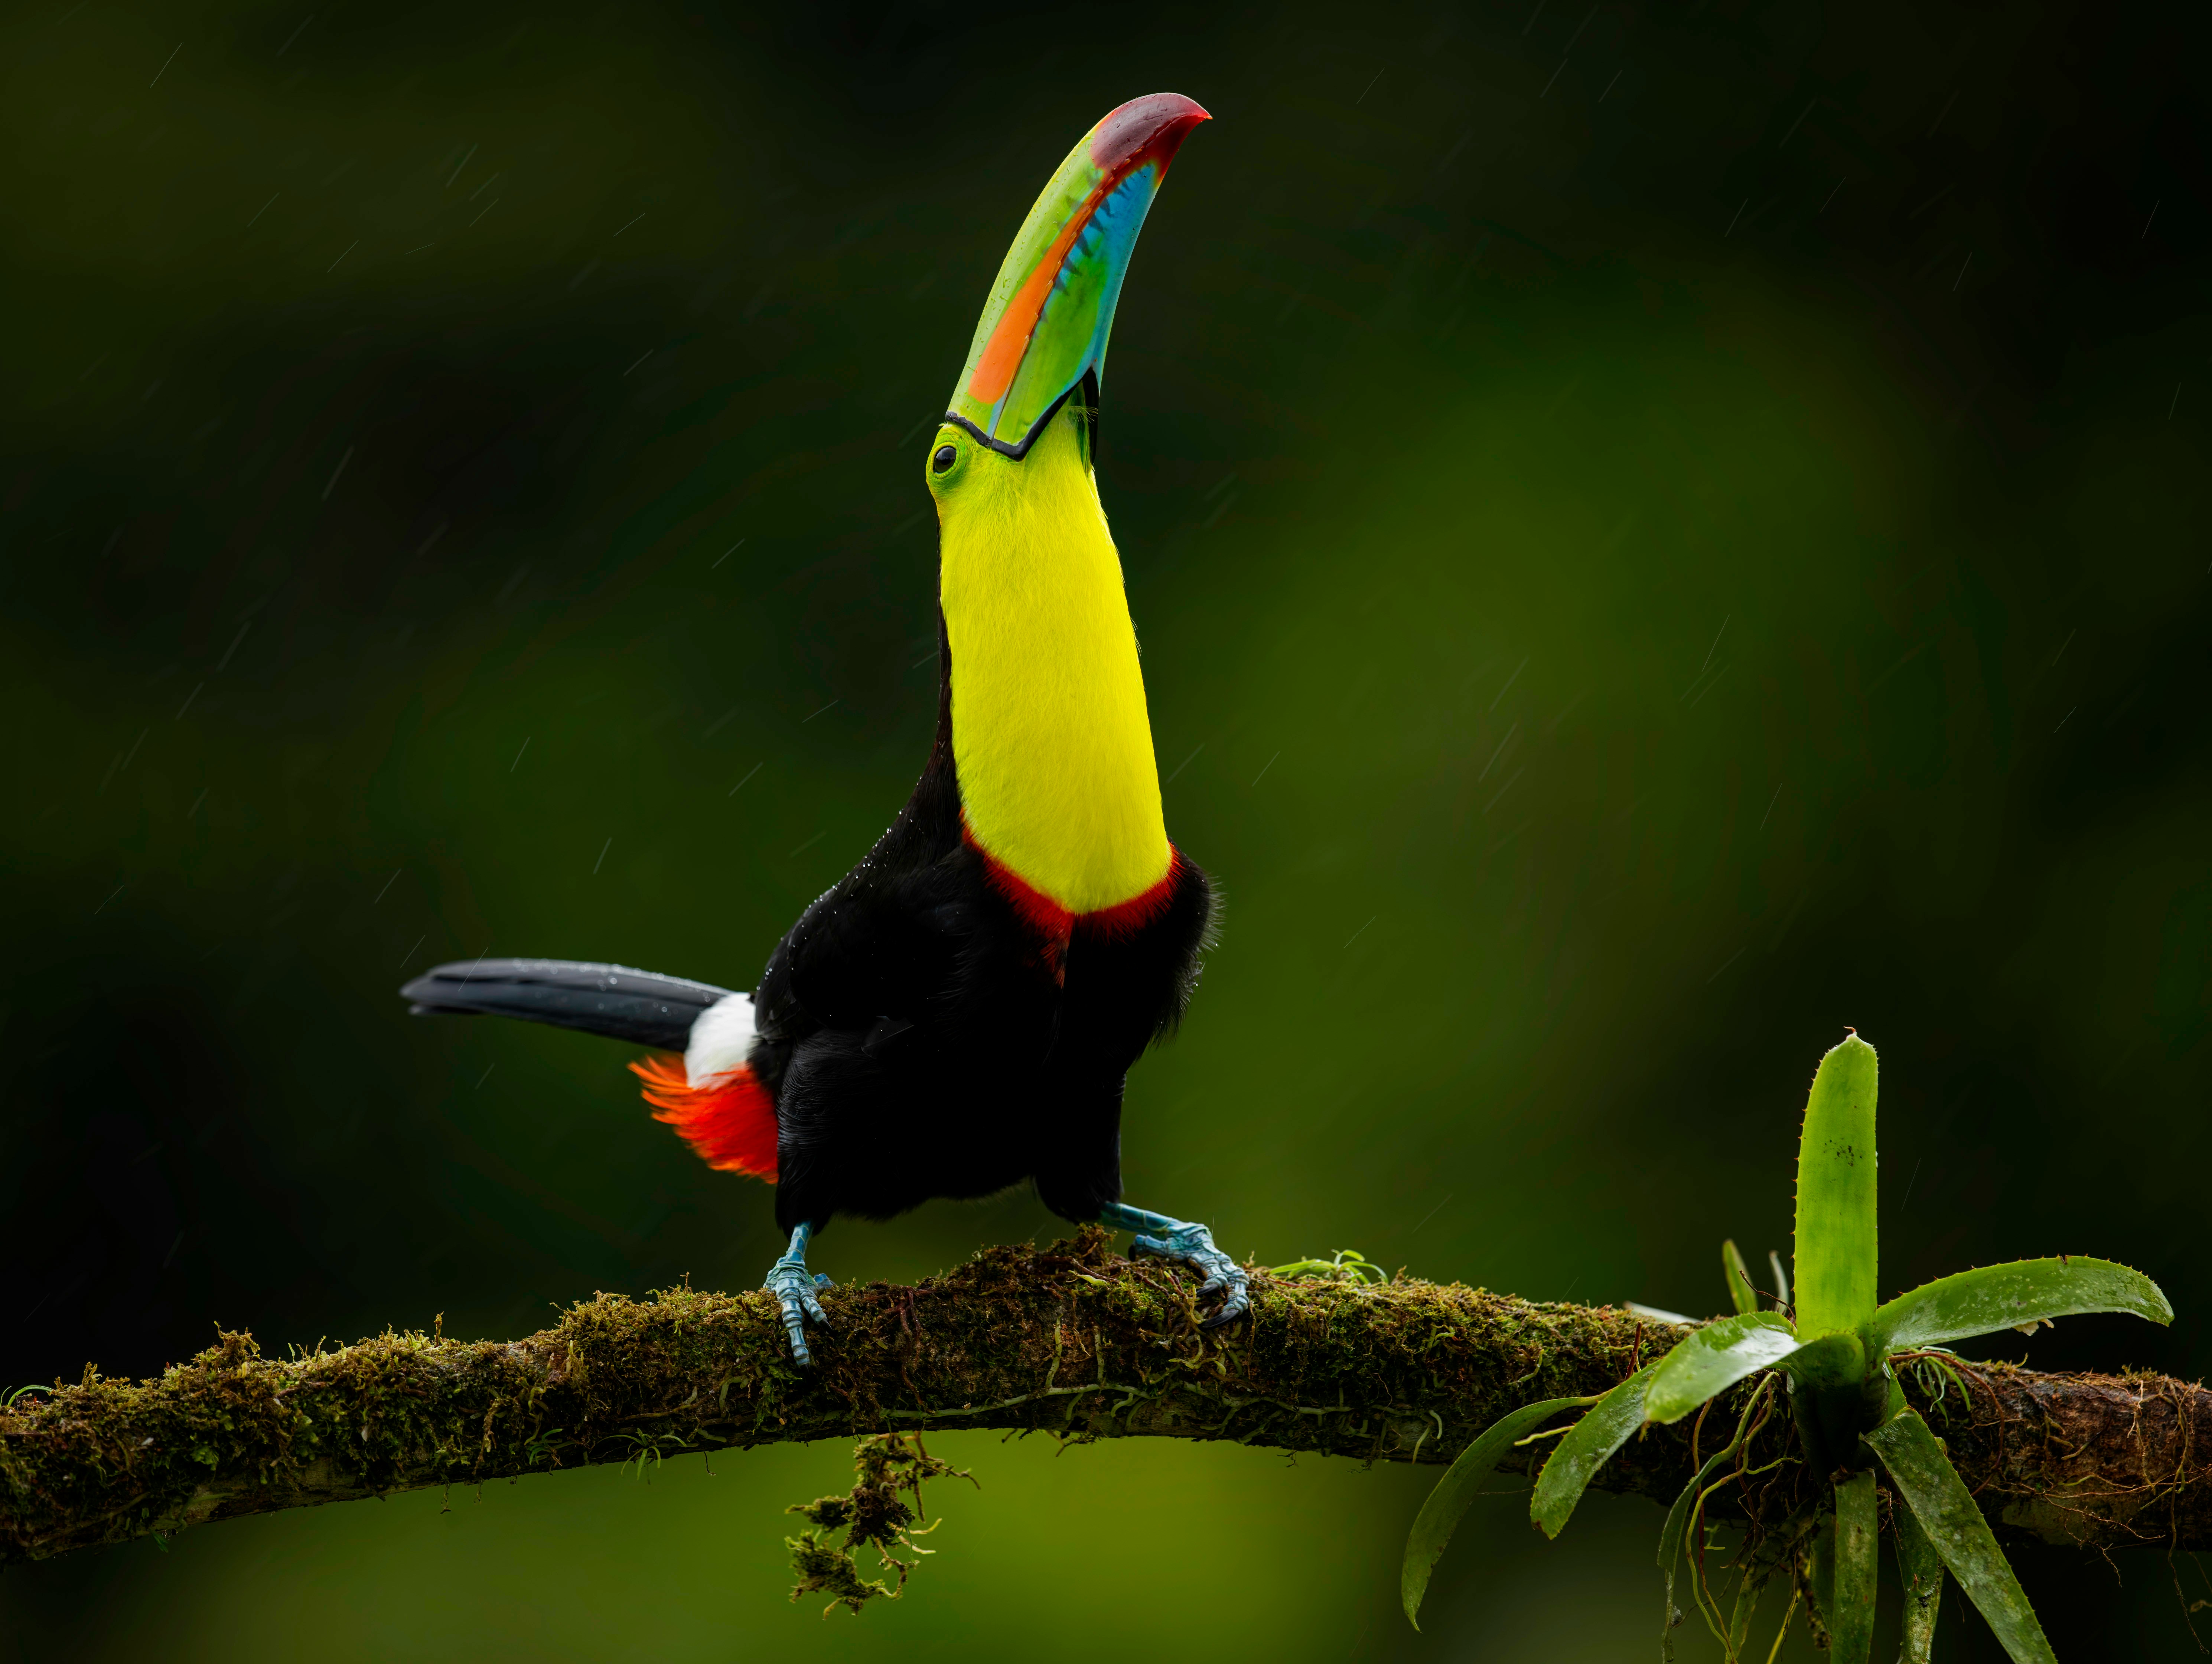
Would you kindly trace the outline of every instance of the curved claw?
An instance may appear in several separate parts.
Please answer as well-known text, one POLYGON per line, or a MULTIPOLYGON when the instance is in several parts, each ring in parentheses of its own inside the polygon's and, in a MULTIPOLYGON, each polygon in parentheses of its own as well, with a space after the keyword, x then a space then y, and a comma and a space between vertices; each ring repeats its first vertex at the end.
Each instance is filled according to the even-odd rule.
POLYGON ((802 1368, 811 1367, 812 1359, 804 1335, 805 1321, 809 1319, 823 1328, 832 1326, 816 1295, 817 1289, 833 1286, 827 1275, 810 1273, 803 1260, 787 1257, 773 1265, 763 1286, 777 1297, 794 1362, 802 1368))
POLYGON ((1206 1225, 1190 1223, 1178 1225, 1157 1235, 1137 1234, 1133 1239, 1132 1252, 1156 1256, 1189 1265, 1204 1277, 1196 1295, 1201 1302, 1218 1294, 1222 1296, 1218 1307, 1201 1322, 1202 1328, 1218 1328, 1249 1312, 1249 1277, 1243 1268, 1216 1246, 1206 1225))

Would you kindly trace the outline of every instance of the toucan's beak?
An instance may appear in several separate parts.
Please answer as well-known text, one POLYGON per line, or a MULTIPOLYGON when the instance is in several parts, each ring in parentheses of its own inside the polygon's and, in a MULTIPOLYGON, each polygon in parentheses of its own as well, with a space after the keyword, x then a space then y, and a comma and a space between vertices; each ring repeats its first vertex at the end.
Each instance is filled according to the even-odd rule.
POLYGON ((1180 145, 1194 126, 1211 118, 1197 103, 1177 94, 1153 94, 1112 110, 1071 151, 1036 202, 1000 268, 945 416, 998 451, 1020 459, 1054 413, 1085 380, 1098 385, 1122 279, 1147 210, 1180 145))

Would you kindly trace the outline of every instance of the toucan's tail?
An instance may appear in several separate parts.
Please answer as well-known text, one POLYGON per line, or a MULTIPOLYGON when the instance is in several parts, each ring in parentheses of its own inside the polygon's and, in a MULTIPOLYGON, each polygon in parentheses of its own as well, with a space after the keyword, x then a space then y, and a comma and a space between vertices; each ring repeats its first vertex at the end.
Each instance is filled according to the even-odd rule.
POLYGON ((690 980, 658 975, 611 964, 532 959, 489 959, 438 966, 399 990, 415 1015, 498 1015, 573 1028, 664 1050, 686 1050, 694 1024, 709 1009, 731 997, 731 990, 690 980))
POLYGON ((683 1055, 650 1058, 629 1065, 645 1083, 644 1098, 711 1167, 776 1181, 778 1126, 774 1100, 746 1062, 755 1036, 750 997, 704 984, 602 963, 520 959, 487 960, 440 965, 400 990, 415 1015, 498 1015, 573 1028, 683 1055))

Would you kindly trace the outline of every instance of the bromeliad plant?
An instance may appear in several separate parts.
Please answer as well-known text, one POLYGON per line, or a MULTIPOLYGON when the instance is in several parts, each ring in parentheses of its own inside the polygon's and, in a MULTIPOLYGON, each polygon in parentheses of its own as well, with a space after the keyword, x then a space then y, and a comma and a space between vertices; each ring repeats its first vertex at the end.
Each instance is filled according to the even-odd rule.
POLYGON ((1687 1543, 1698 1562, 1690 1592, 1732 1664, 1743 1656, 1759 1590, 1779 1574, 1793 1586, 1784 1634, 1805 1596, 1839 1664, 1865 1664, 1871 1649, 1876 1584, 1877 1474, 1887 1474, 1899 1566, 1907 1596, 1904 1659, 1928 1660, 1944 1572, 1953 1575, 2018 1664, 2056 1664, 2046 1637, 1982 1514, 1926 1422, 1906 1402, 1898 1374, 1906 1368, 1934 1372, 1937 1390, 1961 1368, 1943 1344, 2081 1313, 2125 1312, 2166 1324, 2173 1314, 2158 1287, 2142 1274, 2111 1262, 2074 1257, 2017 1262, 1961 1272, 1877 1304, 1875 1148, 1876 1053, 1853 1033, 1822 1058, 1808 1101, 1799 1152, 1794 1307, 1777 1258, 1776 1311, 1765 1311, 1732 1242, 1723 1246, 1734 1315, 1708 1323, 1604 1395, 1532 1402, 1502 1417, 1459 1456, 1428 1499, 1408 1537, 1401 1582, 1405 1611, 1414 1620, 1432 1568, 1474 1496, 1505 1454, 1565 1410, 1582 1409, 1540 1471, 1530 1504, 1531 1520, 1555 1539, 1601 1466, 1646 1423, 1674 1423, 1753 1375, 1730 1439, 1703 1464, 1668 1513, 1658 1553, 1666 1587, 1662 1656, 1671 1659, 1677 1570, 1687 1543), (1831 1483, 1826 1502, 1747 1543, 1734 1605, 1725 1616, 1704 1574, 1705 1502, 1722 1485, 1800 1460, 1831 1483), (1744 1472, 1743 1461, 1757 1435, 1785 1405, 1794 1423, 1796 1452, 1744 1472))

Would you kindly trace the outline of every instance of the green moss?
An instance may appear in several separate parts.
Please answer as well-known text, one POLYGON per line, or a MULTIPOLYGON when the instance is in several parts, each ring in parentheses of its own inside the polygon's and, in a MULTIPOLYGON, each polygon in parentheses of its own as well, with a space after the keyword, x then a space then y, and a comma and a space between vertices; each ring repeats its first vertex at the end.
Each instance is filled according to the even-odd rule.
POLYGON ((904 1589, 913 1563, 898 1558, 894 1549, 920 1556, 932 1552, 913 1540, 936 1527, 921 1525, 922 1484, 932 1478, 974 1478, 928 1455, 919 1435, 885 1434, 860 1439, 852 1453, 860 1479, 847 1496, 826 1496, 786 1510, 803 1515, 817 1528, 787 1540, 798 1580, 791 1599, 826 1592, 833 1597, 823 1615, 842 1603, 857 1615, 867 1600, 878 1597, 894 1598, 904 1589), (860 1577, 854 1554, 863 1546, 875 1549, 882 1563, 897 1573, 897 1588, 860 1577), (848 1531, 842 1546, 826 1542, 827 1533, 842 1528, 848 1531), (900 1493, 912 1496, 911 1506, 900 1493))

